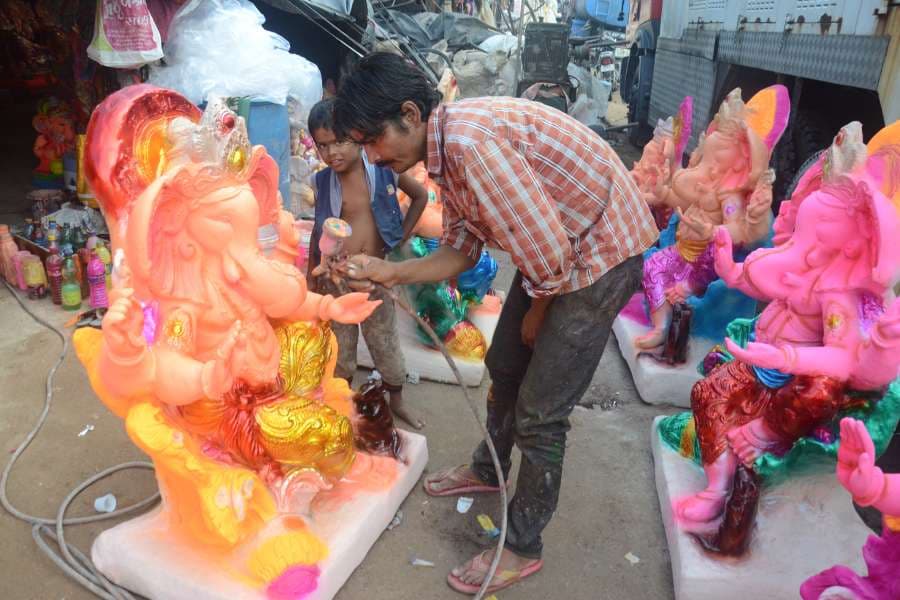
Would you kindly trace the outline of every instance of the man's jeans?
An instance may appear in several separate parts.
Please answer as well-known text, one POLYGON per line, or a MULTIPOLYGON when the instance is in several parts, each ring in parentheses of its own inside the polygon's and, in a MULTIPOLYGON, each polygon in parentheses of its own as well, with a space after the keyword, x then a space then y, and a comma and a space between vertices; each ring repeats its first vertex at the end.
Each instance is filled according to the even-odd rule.
MULTIPOLYGON (((487 427, 498 453, 506 477, 509 472, 512 447, 516 443, 522 454, 515 495, 508 508, 509 527, 506 547, 522 557, 540 558, 542 550, 542 533, 557 506, 570 413, 589 386, 602 355, 615 317, 639 288, 642 276, 643 257, 639 255, 628 259, 608 272, 590 287, 556 297, 548 309, 533 350, 522 343, 521 336, 522 321, 532 302, 521 287, 522 273, 516 274, 485 360, 492 382, 487 401, 487 427)), ((473 454, 472 469, 482 480, 496 485, 496 474, 486 445, 483 441, 473 454)))

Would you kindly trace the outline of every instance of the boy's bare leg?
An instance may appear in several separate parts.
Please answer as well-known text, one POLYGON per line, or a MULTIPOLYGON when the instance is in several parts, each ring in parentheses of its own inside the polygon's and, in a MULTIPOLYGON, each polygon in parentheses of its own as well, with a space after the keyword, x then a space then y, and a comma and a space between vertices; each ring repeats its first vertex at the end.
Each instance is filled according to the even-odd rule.
POLYGON ((413 428, 420 429, 425 425, 424 421, 406 406, 402 393, 402 386, 406 378, 406 369, 397 328, 394 303, 390 296, 381 289, 377 289, 369 295, 374 299, 382 300, 382 305, 378 307, 372 315, 361 324, 361 330, 373 359, 375 367, 381 374, 385 389, 389 394, 390 407, 393 414, 413 428))
POLYGON ((402 388, 395 389, 385 386, 389 393, 389 401, 392 414, 406 423, 410 426, 416 429, 422 429, 425 425, 425 421, 418 417, 414 411, 409 411, 404 403, 402 392, 402 388))

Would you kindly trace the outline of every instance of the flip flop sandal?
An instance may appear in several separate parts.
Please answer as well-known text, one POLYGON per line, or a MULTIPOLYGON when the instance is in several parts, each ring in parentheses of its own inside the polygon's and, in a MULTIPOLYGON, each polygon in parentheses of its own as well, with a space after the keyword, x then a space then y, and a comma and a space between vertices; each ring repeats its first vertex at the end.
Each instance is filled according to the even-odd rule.
POLYGON ((442 497, 451 496, 469 493, 499 493, 500 487, 495 485, 491 485, 475 480, 454 478, 454 473, 460 467, 452 467, 438 472, 426 479, 423 483, 423 488, 426 493, 433 497, 442 497), (458 483, 449 487, 437 490, 433 489, 432 485, 444 482, 449 479, 458 483))
MULTIPOLYGON (((543 566, 543 559, 538 561, 518 571, 512 570, 498 570, 493 579, 497 583, 493 583, 487 588, 486 593, 491 594, 509 587, 534 574, 541 570, 543 566)), ((482 586, 465 583, 451 572, 448 574, 447 581, 451 588, 463 594, 476 595, 482 586)), ((490 562, 485 559, 488 549, 474 558, 469 568, 478 570, 486 574, 490 568, 490 562)))

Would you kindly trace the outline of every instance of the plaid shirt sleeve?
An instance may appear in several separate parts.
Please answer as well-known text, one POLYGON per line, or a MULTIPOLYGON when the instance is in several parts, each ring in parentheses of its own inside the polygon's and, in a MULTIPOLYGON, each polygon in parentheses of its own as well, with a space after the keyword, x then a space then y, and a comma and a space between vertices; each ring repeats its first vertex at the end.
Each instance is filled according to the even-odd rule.
POLYGON ((478 220, 489 230, 492 238, 499 246, 509 252, 514 263, 523 275, 523 288, 531 297, 548 297, 556 294, 561 286, 568 281, 572 269, 571 244, 560 221, 554 202, 547 196, 535 173, 522 155, 515 151, 506 140, 492 140, 467 148, 463 156, 465 179, 473 194, 478 200, 478 220))

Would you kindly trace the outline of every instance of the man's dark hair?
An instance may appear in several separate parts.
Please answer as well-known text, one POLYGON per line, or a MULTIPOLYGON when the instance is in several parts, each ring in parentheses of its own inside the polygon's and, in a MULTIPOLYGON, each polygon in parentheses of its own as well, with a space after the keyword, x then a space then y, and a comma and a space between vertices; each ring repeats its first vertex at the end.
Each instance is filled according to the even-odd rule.
POLYGON ((363 135, 363 143, 376 138, 383 133, 386 124, 389 120, 401 127, 402 105, 407 100, 417 105, 424 120, 439 103, 441 96, 423 71, 402 56, 386 52, 376 52, 361 59, 354 70, 345 78, 339 90, 334 107, 334 124, 336 134, 342 137, 347 136, 352 129, 363 135))
POLYGON ((317 130, 321 129, 330 130, 334 130, 334 119, 333 114, 335 101, 331 98, 320 101, 315 104, 310 111, 308 118, 308 130, 311 136, 317 130))

